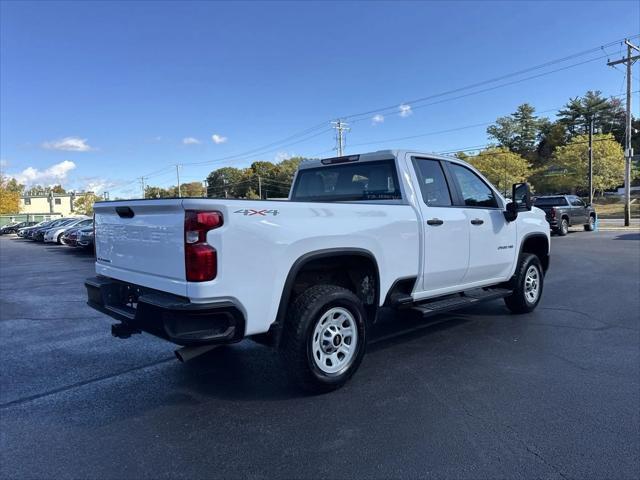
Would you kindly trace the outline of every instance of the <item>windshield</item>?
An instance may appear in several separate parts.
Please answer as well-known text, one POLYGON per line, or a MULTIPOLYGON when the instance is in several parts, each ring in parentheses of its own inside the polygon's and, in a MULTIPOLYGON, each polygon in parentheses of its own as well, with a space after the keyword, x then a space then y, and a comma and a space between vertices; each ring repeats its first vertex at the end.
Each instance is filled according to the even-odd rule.
POLYGON ((567 205, 567 201, 566 201, 565 197, 559 196, 557 197, 542 197, 536 199, 534 205, 538 207, 543 206, 563 206, 567 205))
POLYGON ((339 164, 315 168, 303 169, 298 172, 292 195, 292 200, 297 201, 360 201, 383 200, 401 200, 401 195, 396 172, 394 160, 383 160, 370 162, 339 164))

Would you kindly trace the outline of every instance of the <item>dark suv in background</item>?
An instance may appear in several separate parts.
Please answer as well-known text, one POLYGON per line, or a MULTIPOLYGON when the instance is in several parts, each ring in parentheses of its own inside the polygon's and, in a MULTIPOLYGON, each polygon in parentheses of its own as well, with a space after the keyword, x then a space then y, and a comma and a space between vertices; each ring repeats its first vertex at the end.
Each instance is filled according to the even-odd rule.
POLYGON ((583 225, 585 231, 593 231, 595 228, 595 223, 597 218, 596 213, 592 206, 586 204, 578 197, 574 195, 554 195, 537 197, 534 202, 535 206, 545 211, 546 217, 552 231, 557 233, 561 236, 567 235, 569 227, 579 225, 583 225))

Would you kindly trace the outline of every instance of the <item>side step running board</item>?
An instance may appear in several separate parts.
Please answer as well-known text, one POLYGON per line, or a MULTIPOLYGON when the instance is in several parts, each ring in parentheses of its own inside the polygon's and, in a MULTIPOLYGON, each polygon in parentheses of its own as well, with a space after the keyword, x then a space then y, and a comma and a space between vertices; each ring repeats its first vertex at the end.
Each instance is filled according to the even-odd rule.
POLYGON ((462 293, 434 299, 421 302, 414 305, 411 310, 421 313, 424 317, 472 305, 481 302, 503 298, 511 294, 512 290, 504 288, 491 288, 489 289, 477 289, 466 291, 462 293))

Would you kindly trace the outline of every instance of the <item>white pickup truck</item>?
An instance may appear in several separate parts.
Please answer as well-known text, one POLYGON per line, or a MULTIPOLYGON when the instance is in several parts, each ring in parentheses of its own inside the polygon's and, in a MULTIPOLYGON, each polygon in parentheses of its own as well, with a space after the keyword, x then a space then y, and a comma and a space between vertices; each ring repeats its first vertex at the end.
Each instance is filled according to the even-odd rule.
POLYGON ((175 352, 182 361, 221 344, 249 338, 278 347, 288 370, 302 387, 315 391, 328 391, 343 385, 356 371, 364 355, 368 332, 381 307, 417 309, 426 315, 462 307, 484 300, 502 298, 513 313, 531 312, 541 299, 544 275, 549 265, 550 231, 543 211, 532 207, 528 184, 514 184, 512 201, 507 201, 475 168, 455 158, 395 150, 302 162, 296 174, 288 201, 276 201, 187 198, 99 202, 95 206, 96 277, 87 280, 88 304, 120 321, 112 326, 112 335, 123 338, 145 331, 184 347, 175 352))

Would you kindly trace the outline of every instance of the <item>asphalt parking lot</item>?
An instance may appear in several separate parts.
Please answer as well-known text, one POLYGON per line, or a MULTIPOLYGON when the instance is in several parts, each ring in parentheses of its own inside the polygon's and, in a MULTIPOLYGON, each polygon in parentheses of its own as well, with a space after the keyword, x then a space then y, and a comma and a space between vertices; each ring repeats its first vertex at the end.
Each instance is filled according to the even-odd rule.
POLYGON ((49 246, 9 237, 0 237, 0 475, 4 478, 267 478, 410 478, 434 476, 444 478, 639 478, 640 470, 640 232, 575 232, 566 237, 552 237, 552 260, 541 305, 530 315, 512 316, 500 300, 426 321, 389 315, 379 328, 357 375, 344 389, 324 396, 304 396, 291 386, 280 369, 275 352, 249 341, 218 349, 183 366, 174 359, 172 345, 145 334, 122 340, 110 337, 110 320, 86 306, 83 279, 92 274, 92 257, 67 247, 49 246))

